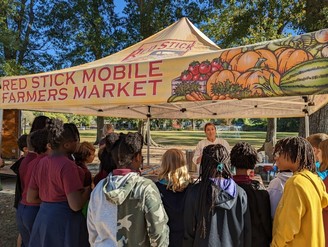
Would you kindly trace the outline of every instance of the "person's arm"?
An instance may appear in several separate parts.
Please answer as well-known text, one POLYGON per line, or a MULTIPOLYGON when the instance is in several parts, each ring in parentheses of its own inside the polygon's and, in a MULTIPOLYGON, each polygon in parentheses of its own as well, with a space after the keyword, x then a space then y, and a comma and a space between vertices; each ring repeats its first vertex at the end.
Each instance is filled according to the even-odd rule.
POLYGON ((159 191, 154 183, 150 183, 145 188, 145 219, 147 223, 147 228, 151 246, 155 246, 162 247, 169 245, 169 228, 167 224, 168 220, 164 207, 161 200, 159 191))
POLYGON ((36 203, 40 204, 42 202, 40 198, 39 197, 39 190, 37 189, 28 188, 27 193, 27 197, 26 199, 28 203, 36 203))
POLYGON ((197 224, 196 213, 196 205, 194 204, 198 203, 198 200, 195 200, 195 198, 191 188, 188 188, 185 201, 184 212, 184 230, 183 247, 186 247, 193 246, 195 238, 196 228, 197 224))
POLYGON ((288 242, 292 241, 297 233, 299 233, 301 226, 301 221, 306 209, 304 205, 305 195, 304 190, 299 184, 294 184, 291 180, 289 184, 288 180, 285 186, 283 195, 278 205, 275 215, 273 225, 273 239, 270 247, 275 247, 286 246, 288 242))
POLYGON ((91 190, 90 186, 83 188, 82 190, 74 191, 66 195, 67 196, 67 200, 70 207, 73 211, 77 211, 81 210, 89 198, 91 190))
MULTIPOLYGON (((93 247, 95 244, 96 238, 98 237, 98 233, 95 225, 94 218, 94 206, 95 200, 93 197, 93 193, 90 198, 90 201, 88 206, 87 219, 87 224, 89 240, 90 246, 93 247)), ((97 202, 100 203, 102 202, 97 202)))
POLYGON ((194 155, 192 160, 194 163, 195 164, 199 165, 201 161, 201 159, 203 148, 201 144, 201 140, 197 145, 195 149, 194 155))

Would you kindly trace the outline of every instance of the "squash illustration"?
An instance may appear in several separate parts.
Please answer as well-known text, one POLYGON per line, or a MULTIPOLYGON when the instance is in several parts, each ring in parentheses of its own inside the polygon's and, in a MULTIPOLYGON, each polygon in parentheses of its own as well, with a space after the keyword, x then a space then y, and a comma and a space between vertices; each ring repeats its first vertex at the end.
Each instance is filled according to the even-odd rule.
POLYGON ((306 94, 328 93, 328 58, 323 58, 314 60, 310 61, 307 61, 301 64, 297 65, 293 68, 286 72, 281 79, 280 85, 280 89, 284 92, 285 95, 306 94))
POLYGON ((278 59, 278 71, 281 75, 296 65, 304 62, 305 61, 312 60, 313 58, 312 54, 302 49, 300 49, 283 47, 278 49, 274 52, 278 59))
POLYGON ((243 53, 237 55, 231 60, 230 64, 233 70, 235 70, 241 72, 241 73, 246 71, 254 67, 260 58, 264 58, 265 60, 261 66, 263 67, 267 67, 274 70, 277 70, 278 63, 275 55, 272 51, 265 49, 260 49, 256 50, 250 50, 243 53))

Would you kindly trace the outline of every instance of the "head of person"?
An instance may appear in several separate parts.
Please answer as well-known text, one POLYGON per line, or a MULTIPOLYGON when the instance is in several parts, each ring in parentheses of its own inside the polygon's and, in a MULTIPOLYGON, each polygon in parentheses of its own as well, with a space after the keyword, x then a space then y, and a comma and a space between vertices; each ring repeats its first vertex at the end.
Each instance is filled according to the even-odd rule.
POLYGON ((71 129, 76 133, 79 143, 80 141, 80 135, 79 131, 77 127, 74 123, 64 123, 64 129, 66 128, 71 129))
POLYGON ((122 139, 119 144, 117 152, 118 161, 117 164, 118 168, 129 168, 129 169, 138 171, 141 165, 143 160, 142 153, 143 141, 143 137, 140 133, 136 133, 128 132, 122 139))
POLYGON ((36 153, 41 154, 46 153, 50 150, 49 143, 49 132, 47 128, 43 128, 45 129, 39 129, 35 131, 30 134, 30 141, 33 148, 36 153))
POLYGON ((206 135, 206 138, 210 141, 214 141, 216 138, 216 128, 214 124, 209 122, 210 123, 206 123, 204 127, 204 131, 206 135))
POLYGON ((185 156, 182 151, 178 149, 173 148, 166 151, 162 156, 161 169, 158 176, 159 179, 165 179, 167 182, 167 188, 175 192, 183 191, 189 184, 191 180, 188 170, 186 162, 185 156))
POLYGON ((79 144, 74 154, 75 160, 78 163, 83 163, 85 164, 92 163, 95 157, 95 151, 96 151, 94 147, 91 143, 84 141, 79 144))
POLYGON ((49 136, 49 142, 52 150, 69 155, 73 154, 76 150, 78 146, 79 142, 79 137, 72 125, 64 125, 62 121, 58 119, 50 119, 48 124, 49 136))
POLYGON ((102 150, 101 154, 99 155, 100 163, 100 169, 105 171, 108 173, 112 172, 112 171, 118 167, 118 148, 121 141, 122 141, 126 134, 120 133, 121 134, 113 133, 109 133, 105 138, 105 146, 102 150))
POLYGON ((35 118, 33 121, 30 132, 31 133, 36 130, 45 128, 49 119, 49 117, 41 115, 36 117, 35 118))
POLYGON ((200 167, 201 171, 201 177, 202 181, 206 181, 210 178, 218 178, 216 177, 231 178, 232 176, 231 169, 230 156, 228 151, 223 145, 219 144, 214 144, 216 145, 210 145, 204 148, 203 151, 200 167))
POLYGON ((319 143, 317 157, 318 155, 318 161, 320 162, 320 166, 319 170, 322 171, 324 171, 328 169, 328 139, 327 139, 319 143))
POLYGON ((102 133, 102 134, 104 137, 113 132, 114 132, 114 128, 112 124, 106 124, 103 126, 102 133))
POLYGON ((275 146, 273 154, 277 167, 281 170, 290 170, 293 172, 300 171, 306 169, 314 173, 316 169, 315 164, 315 158, 313 149, 310 143, 305 138, 299 137, 287 137, 289 138, 284 138, 278 141, 275 146))
POLYGON ((17 142, 17 143, 19 150, 23 152, 25 156, 27 154, 28 150, 27 143, 27 139, 28 135, 26 134, 21 135, 18 139, 17 142))
POLYGON ((253 146, 246 142, 237 142, 239 143, 235 144, 230 153, 231 165, 235 167, 237 168, 235 169, 254 169, 255 166, 258 161, 258 159, 257 152, 253 146))
POLYGON ((315 156, 316 161, 319 161, 318 156, 318 154, 319 144, 323 141, 328 139, 328 135, 324 133, 316 133, 311 135, 306 138, 310 143, 312 145, 315 156))
MULTIPOLYGON (((34 118, 31 128, 30 133, 30 134, 37 130, 42 129, 46 127, 47 127, 48 122, 50 118, 46 116, 41 115, 34 118)), ((30 136, 28 136, 27 139, 27 146, 29 151, 34 151, 32 145, 30 143, 30 136)))

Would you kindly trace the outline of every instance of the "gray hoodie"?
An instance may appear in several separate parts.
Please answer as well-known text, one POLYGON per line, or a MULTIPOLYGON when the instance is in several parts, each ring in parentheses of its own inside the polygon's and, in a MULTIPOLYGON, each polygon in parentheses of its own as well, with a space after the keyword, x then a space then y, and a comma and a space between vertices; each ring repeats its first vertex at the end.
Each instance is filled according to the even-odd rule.
POLYGON ((285 184, 288 178, 289 179, 293 174, 293 172, 279 172, 275 178, 271 181, 267 189, 268 192, 270 197, 271 211, 271 216, 273 220, 275 213, 278 204, 282 196, 284 189, 285 184))
POLYGON ((142 177, 133 171, 123 176, 119 174, 115 176, 111 174, 106 178, 99 182, 93 191, 90 198, 87 221, 89 233, 89 241, 92 246, 150 246, 168 246, 169 242, 169 229, 167 225, 168 218, 166 214, 156 185, 150 180, 142 177))

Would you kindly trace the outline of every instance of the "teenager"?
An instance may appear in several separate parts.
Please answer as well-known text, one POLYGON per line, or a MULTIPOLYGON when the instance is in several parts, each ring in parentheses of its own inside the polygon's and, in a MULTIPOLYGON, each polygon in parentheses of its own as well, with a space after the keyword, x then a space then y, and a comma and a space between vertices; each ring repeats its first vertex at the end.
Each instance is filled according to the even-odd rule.
POLYGON ((184 211, 186 190, 191 182, 191 178, 188 172, 188 167, 187 167, 184 153, 181 150, 172 148, 168 150, 163 154, 162 159, 160 170, 158 177, 159 180, 156 185, 160 192, 164 207, 169 219, 168 224, 170 231, 170 236, 169 234, 170 242, 169 247, 181 247, 183 239, 184 231, 184 219, 183 221, 184 211))
POLYGON ((168 246, 169 240, 169 230, 167 224, 168 220, 156 185, 150 180, 140 176, 140 166, 142 162, 142 153, 143 137, 138 133, 129 133, 122 138, 117 140, 119 143, 117 151, 117 156, 114 156, 115 161, 119 166, 104 179, 99 182, 92 192, 89 204, 87 217, 88 219, 89 241, 92 246, 168 246))
POLYGON ((200 167, 201 171, 200 182, 188 189, 185 203, 184 220, 185 233, 183 243, 184 247, 200 246, 249 247, 251 246, 251 239, 250 216, 247 203, 247 197, 246 192, 233 181, 230 169, 230 161, 229 152, 223 145, 218 144, 205 147, 203 151, 200 167))
POLYGON ((322 209, 328 206, 328 195, 325 190, 325 187, 322 181, 316 173, 315 159, 313 149, 310 143, 305 139, 301 137, 289 137, 278 141, 274 150, 274 158, 277 164, 284 170, 292 170, 293 176, 287 180, 282 197, 278 205, 275 215, 273 225, 273 234, 272 247, 291 246, 324 246, 325 242, 324 230, 322 213, 322 209))

